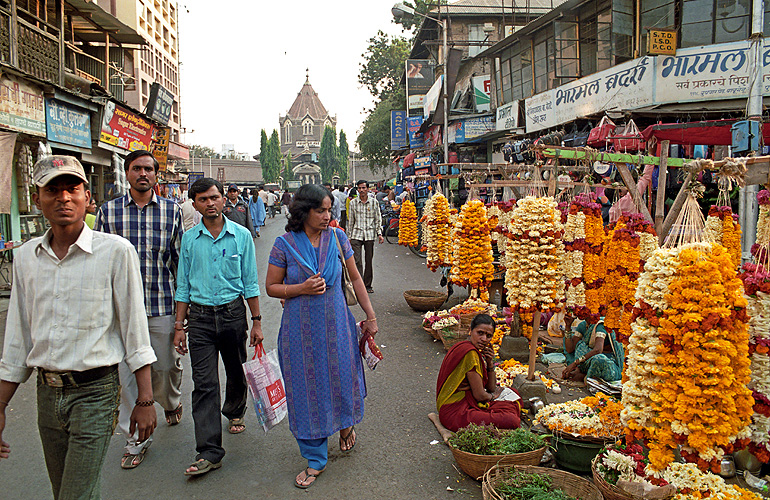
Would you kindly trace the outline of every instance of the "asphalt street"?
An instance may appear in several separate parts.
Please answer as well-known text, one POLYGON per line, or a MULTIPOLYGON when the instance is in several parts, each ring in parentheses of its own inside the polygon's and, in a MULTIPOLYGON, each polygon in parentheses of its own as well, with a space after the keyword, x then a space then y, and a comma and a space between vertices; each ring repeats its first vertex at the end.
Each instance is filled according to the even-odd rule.
MULTIPOLYGON (((293 486, 294 478, 306 466, 285 420, 266 434, 256 424, 252 407, 246 413, 246 431, 238 435, 224 434, 224 446, 227 451, 222 468, 196 479, 185 478, 182 471, 194 460, 195 448, 190 403, 192 387, 188 356, 184 360, 183 404, 185 413, 179 426, 170 427, 164 422, 162 408, 156 405, 159 423, 152 446, 141 466, 133 470, 122 470, 119 465, 125 439, 118 434, 112 440, 103 469, 103 498, 109 500, 146 498, 159 499, 239 499, 262 498, 294 499, 299 498, 344 499, 482 499, 480 484, 457 470, 449 448, 439 442, 440 437, 426 414, 435 410, 435 382, 444 353, 442 345, 431 338, 420 328, 420 314, 409 308, 401 295, 405 289, 438 289, 439 276, 430 272, 422 261, 406 248, 386 243, 376 246, 373 303, 381 330, 377 337, 385 357, 374 372, 367 372, 366 414, 362 423, 356 427, 359 442, 350 454, 341 453, 336 435, 329 440, 329 462, 327 469, 310 489, 302 491, 293 486)), ((12 446, 11 458, 0 462, 0 499, 22 499, 45 500, 52 498, 36 424, 34 377, 20 387, 7 410, 7 424, 3 437, 12 446)), ((256 244, 260 286, 264 283, 268 255, 274 239, 284 232, 285 217, 279 216, 269 220, 256 244)), ((260 300, 266 349, 276 348, 281 309, 279 301, 263 295, 260 300)), ((0 325, 4 331, 6 299, 0 302, 0 325)), ((449 300, 452 305, 465 298, 464 291, 449 300)), ((365 318, 360 308, 356 305, 352 310, 358 319, 365 318)), ((224 382, 224 371, 220 368, 220 379, 224 382)))

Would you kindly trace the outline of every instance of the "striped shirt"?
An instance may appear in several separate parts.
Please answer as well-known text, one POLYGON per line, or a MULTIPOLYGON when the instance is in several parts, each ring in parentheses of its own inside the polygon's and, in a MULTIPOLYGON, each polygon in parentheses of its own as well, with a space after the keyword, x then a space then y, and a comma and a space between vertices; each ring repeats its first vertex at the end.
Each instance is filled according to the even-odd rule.
POLYGON ((95 230, 122 236, 132 243, 138 253, 144 285, 144 296, 147 315, 151 317, 170 315, 175 313, 175 280, 181 245, 181 237, 184 230, 183 216, 180 207, 171 200, 153 195, 151 201, 141 209, 136 205, 129 192, 122 197, 109 201, 102 206, 97 214, 95 230))
POLYGON ((348 223, 349 239, 366 241, 373 240, 382 233, 382 221, 379 204, 373 196, 368 196, 366 204, 358 197, 351 200, 348 209, 348 223))

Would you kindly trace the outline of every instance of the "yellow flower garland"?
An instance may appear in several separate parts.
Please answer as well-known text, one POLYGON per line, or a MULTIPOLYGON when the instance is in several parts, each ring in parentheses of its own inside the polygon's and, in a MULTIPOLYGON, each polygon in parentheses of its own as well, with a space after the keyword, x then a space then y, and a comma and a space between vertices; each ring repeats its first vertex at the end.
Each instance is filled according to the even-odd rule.
POLYGON ((478 289, 483 296, 492 280, 494 272, 493 259, 490 234, 491 230, 490 223, 484 203, 479 200, 473 200, 468 202, 463 206, 456 225, 456 236, 450 275, 450 279, 460 286, 470 286, 474 289, 478 289))
POLYGON ((424 215, 426 218, 426 225, 423 234, 427 249, 426 264, 433 271, 442 266, 451 266, 452 246, 450 240, 450 214, 449 205, 446 197, 441 194, 437 194, 429 199, 426 203, 424 210, 424 215))
POLYGON ((410 246, 417 246, 419 242, 418 242, 417 219, 415 204, 409 200, 405 200, 402 204, 399 219, 399 245, 410 246))

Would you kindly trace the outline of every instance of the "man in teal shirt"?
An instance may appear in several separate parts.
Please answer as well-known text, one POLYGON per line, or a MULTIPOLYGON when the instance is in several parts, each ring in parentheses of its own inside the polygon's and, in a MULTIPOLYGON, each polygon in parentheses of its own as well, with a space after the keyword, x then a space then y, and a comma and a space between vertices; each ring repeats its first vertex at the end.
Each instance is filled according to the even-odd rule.
POLYGON ((243 431, 247 397, 247 387, 242 365, 246 360, 246 339, 248 326, 244 298, 248 304, 253 322, 250 334, 249 346, 255 346, 263 340, 258 298, 259 290, 253 240, 248 230, 222 215, 225 201, 223 185, 212 178, 204 178, 195 182, 188 191, 195 207, 202 215, 202 222, 183 234, 177 276, 177 287, 175 297, 177 304, 174 344, 178 352, 183 355, 187 352, 187 332, 189 341, 194 389, 192 395, 192 411, 195 427, 197 457, 195 462, 185 471, 185 475, 200 475, 220 467, 225 451, 222 445, 222 432, 219 411, 229 419, 228 431, 234 435, 243 431), (218 377, 218 355, 221 355, 227 376, 225 402, 221 405, 218 377))

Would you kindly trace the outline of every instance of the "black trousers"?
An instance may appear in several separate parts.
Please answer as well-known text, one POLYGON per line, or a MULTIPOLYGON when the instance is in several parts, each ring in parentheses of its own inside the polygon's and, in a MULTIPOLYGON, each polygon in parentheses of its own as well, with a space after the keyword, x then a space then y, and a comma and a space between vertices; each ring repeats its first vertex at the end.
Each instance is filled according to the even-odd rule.
POLYGON ((245 413, 247 400, 247 385, 242 366, 247 357, 246 351, 247 331, 246 307, 243 299, 239 297, 231 302, 220 306, 203 306, 191 303, 189 314, 189 346, 194 386, 192 394, 192 412, 194 423, 197 455, 196 460, 205 459, 215 463, 220 462, 226 453, 222 445, 222 429, 220 413, 229 419, 242 417, 245 413), (223 362, 227 378, 224 405, 221 404, 218 363, 220 355, 223 362))
POLYGON ((350 242, 353 250, 355 262, 359 272, 363 278, 364 283, 367 289, 372 287, 373 275, 373 269, 372 265, 374 250, 374 240, 359 240, 351 239, 350 242), (362 263, 362 246, 365 254, 365 267, 362 263))

